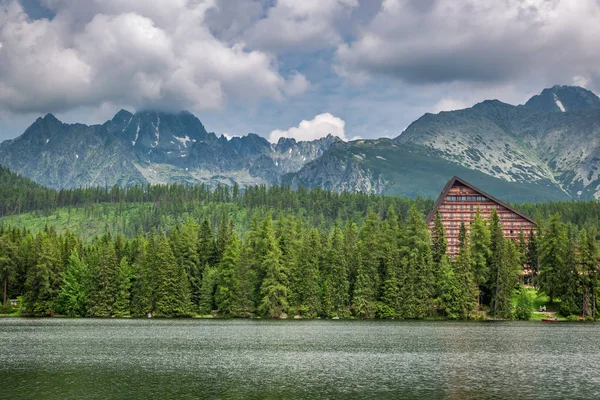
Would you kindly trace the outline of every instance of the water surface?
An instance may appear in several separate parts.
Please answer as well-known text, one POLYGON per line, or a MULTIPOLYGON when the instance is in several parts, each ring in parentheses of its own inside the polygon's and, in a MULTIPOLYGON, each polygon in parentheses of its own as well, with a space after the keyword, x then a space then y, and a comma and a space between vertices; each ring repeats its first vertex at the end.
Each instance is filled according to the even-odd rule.
POLYGON ((13 399, 45 398, 52 399, 163 398, 401 398, 558 398, 600 398, 600 330, 597 324, 544 324, 540 322, 496 322, 492 323, 375 321, 163 320, 24 319, 0 319, 0 398, 13 399))

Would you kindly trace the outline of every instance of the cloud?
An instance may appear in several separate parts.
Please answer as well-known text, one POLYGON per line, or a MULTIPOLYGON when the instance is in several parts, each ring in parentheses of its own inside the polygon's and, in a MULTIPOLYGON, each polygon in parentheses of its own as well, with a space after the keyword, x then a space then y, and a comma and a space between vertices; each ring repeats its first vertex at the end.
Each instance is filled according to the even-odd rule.
POLYGON ((466 104, 462 101, 449 97, 443 97, 439 102, 435 104, 432 111, 435 113, 438 113, 442 111, 451 111, 463 109, 470 107, 473 104, 466 104))
POLYGON ((339 33, 338 22, 349 15, 352 10, 359 6, 358 0, 278 0, 276 4, 268 9, 266 17, 254 22, 243 34, 244 39, 251 47, 270 51, 313 50, 335 46, 342 41, 339 33))
POLYGON ((309 141, 325 137, 329 134, 336 136, 343 140, 346 140, 345 133, 345 121, 329 113, 324 113, 316 116, 311 120, 302 120, 298 127, 292 127, 287 130, 275 130, 270 133, 269 142, 276 143, 281 138, 292 138, 298 141, 309 141))
POLYGON ((296 71, 287 79, 279 72, 276 57, 260 50, 249 50, 243 42, 227 43, 215 37, 206 23, 206 14, 213 6, 213 1, 161 0, 106 0, 102 1, 44 0, 42 5, 55 15, 50 19, 31 19, 17 1, 0 1, 0 108, 15 112, 55 112, 109 103, 131 108, 184 109, 195 111, 223 108, 229 100, 255 103, 263 99, 279 100, 303 93, 310 85, 303 75, 296 71))
POLYGON ((384 0, 378 14, 364 28, 356 40, 339 45, 336 53, 337 61, 335 69, 340 75, 356 81, 363 82, 375 76, 393 77, 412 84, 435 84, 458 81, 496 83, 542 76, 548 81, 570 80, 577 75, 586 79, 600 75, 600 53, 595 50, 600 39, 600 3, 596 0, 563 1, 555 0, 513 0, 497 1, 459 0, 451 2, 436 0, 384 0))

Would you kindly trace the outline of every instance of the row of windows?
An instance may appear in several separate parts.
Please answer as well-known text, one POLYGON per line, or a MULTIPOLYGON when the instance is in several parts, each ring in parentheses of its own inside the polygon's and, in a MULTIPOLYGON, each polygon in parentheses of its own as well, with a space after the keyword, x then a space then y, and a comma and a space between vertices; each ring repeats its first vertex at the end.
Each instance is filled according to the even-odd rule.
POLYGON ((489 201, 486 197, 482 196, 447 196, 446 200, 450 202, 464 201, 475 202, 482 202, 489 201))
MULTIPOLYGON (((517 222, 513 221, 507 222, 500 221, 500 224, 504 226, 519 227, 530 227, 532 223, 523 221, 517 222)), ((460 226, 461 221, 448 221, 447 225, 448 224, 451 226, 460 226)), ((472 221, 463 221, 470 225, 472 221)), ((475 215, 471 214, 472 218, 475 217, 473 216, 475 215)), ((454 232, 451 229, 450 232, 454 232)))

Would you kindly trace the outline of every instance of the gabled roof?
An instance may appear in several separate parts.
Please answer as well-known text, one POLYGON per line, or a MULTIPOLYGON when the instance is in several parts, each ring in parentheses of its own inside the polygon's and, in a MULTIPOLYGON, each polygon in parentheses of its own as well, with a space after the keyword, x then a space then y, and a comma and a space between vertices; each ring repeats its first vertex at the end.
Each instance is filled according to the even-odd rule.
POLYGON ((525 219, 535 225, 535 221, 527 215, 517 210, 496 198, 492 196, 480 189, 472 185, 460 178, 456 176, 451 178, 442 191, 430 213, 428 214, 426 222, 428 224, 432 221, 435 216, 436 211, 447 196, 450 190, 454 185, 455 183, 459 183, 473 190, 481 195, 502 206, 525 219))

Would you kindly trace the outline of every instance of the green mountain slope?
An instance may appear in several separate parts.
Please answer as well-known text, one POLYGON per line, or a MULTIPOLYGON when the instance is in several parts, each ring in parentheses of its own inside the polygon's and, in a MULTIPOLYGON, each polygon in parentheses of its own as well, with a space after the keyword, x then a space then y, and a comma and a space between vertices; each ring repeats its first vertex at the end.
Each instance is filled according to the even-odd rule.
POLYGON ((492 177, 482 172, 470 169, 443 158, 438 150, 411 144, 400 144, 390 139, 378 140, 361 140, 348 143, 335 145, 320 158, 308 164, 298 173, 286 175, 282 180, 296 187, 302 186, 311 187, 320 186, 335 190, 360 191, 412 197, 422 196, 432 198, 436 198, 448 180, 455 175, 459 176, 486 191, 507 201, 515 202, 559 200, 569 199, 567 195, 549 181, 541 179, 534 183, 512 182, 492 177))

